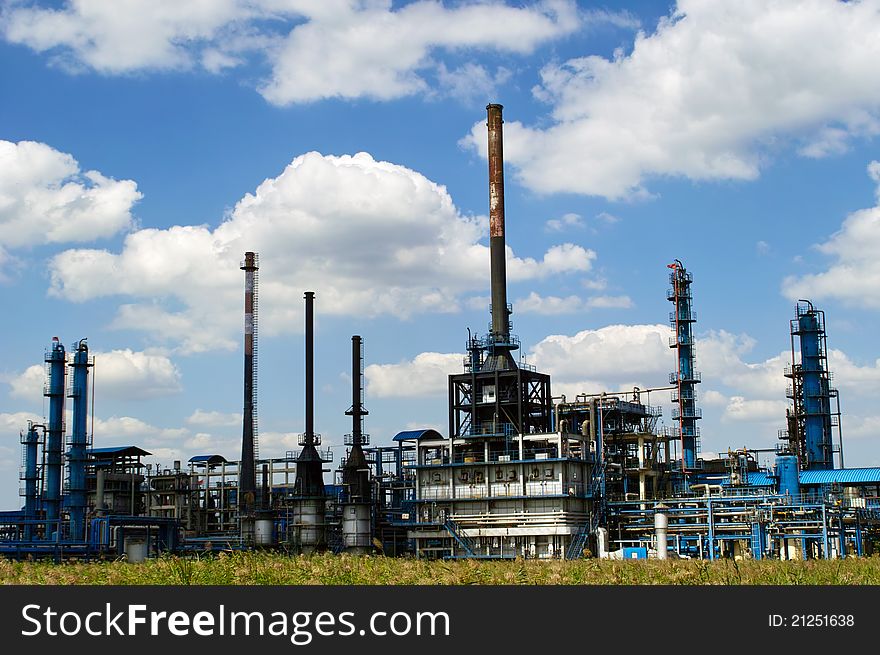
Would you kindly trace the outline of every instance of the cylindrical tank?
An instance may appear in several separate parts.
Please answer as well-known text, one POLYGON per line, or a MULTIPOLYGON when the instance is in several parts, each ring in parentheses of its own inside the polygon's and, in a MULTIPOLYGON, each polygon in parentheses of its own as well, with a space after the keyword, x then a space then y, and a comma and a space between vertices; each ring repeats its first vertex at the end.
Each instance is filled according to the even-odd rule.
POLYGON ((610 544, 608 531, 605 527, 600 527, 596 530, 598 558, 605 558, 608 556, 610 544))
POLYGON ((255 527, 254 531, 255 539, 255 544, 258 546, 270 546, 274 544, 274 536, 273 532, 274 528, 274 521, 270 518, 258 518, 255 522, 255 527))
POLYGON ((371 505, 364 503, 351 503, 343 506, 343 519, 342 526, 345 551, 351 554, 368 554, 372 551, 371 533, 371 505))
POLYGON ((297 499, 294 506, 293 517, 299 533, 299 545, 303 553, 312 553, 323 549, 326 545, 324 519, 324 506, 325 502, 323 498, 306 498, 297 499))
POLYGON ((798 460, 795 455, 777 455, 775 462, 775 470, 778 486, 778 493, 795 497, 800 495, 798 460))
POLYGON ((668 556, 667 536, 668 524, 668 518, 666 514, 659 511, 655 513, 654 519, 656 542, 657 559, 665 560, 668 556))
POLYGON ((147 541, 141 537, 126 537, 124 544, 126 559, 129 563, 141 563, 146 559, 147 553, 147 541))

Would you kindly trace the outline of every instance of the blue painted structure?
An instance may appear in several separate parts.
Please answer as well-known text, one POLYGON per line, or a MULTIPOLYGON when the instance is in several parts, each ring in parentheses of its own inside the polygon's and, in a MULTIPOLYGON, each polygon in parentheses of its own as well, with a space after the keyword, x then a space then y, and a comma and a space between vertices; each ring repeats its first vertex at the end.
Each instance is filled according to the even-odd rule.
POLYGON ((93 365, 90 359, 86 340, 82 338, 77 345, 71 365, 73 372, 72 386, 69 396, 73 401, 73 422, 69 449, 67 454, 68 464, 68 504, 70 515, 70 538, 74 541, 85 540, 85 523, 87 508, 86 467, 89 438, 87 426, 88 412, 88 369, 93 365))
POLYGON ((800 485, 798 461, 796 455, 780 455, 776 457, 775 466, 775 476, 778 482, 778 492, 783 495, 787 495, 793 497, 797 497, 800 493, 800 485))
POLYGON ((692 309, 692 298, 691 291, 692 275, 686 270, 681 261, 676 259, 673 264, 667 266, 672 269, 669 279, 672 286, 667 293, 667 298, 674 303, 675 310, 670 314, 670 323, 676 334, 670 340, 670 347, 677 349, 677 370, 670 374, 669 383, 677 386, 672 395, 674 406, 671 419, 678 421, 682 447, 681 464, 683 471, 695 470, 699 447, 699 439, 700 433, 696 423, 701 417, 701 411, 696 406, 696 396, 695 385, 701 381, 701 376, 695 369, 695 353, 692 327, 697 318, 692 309))
POLYGON ((46 538, 51 539, 52 532, 58 529, 61 506, 62 457, 63 438, 65 430, 64 423, 66 356, 64 347, 55 336, 50 349, 46 354, 45 359, 49 367, 49 380, 44 394, 49 400, 49 424, 46 437, 43 500, 46 522, 46 538))
POLYGON ((39 479, 38 460, 38 448, 40 440, 37 426, 33 422, 29 422, 27 434, 22 437, 24 448, 24 468, 23 477, 25 485, 24 492, 24 518, 26 522, 24 529, 24 541, 31 541, 34 536, 34 523, 38 518, 39 505, 38 488, 39 479))
POLYGON ((789 393, 795 405, 789 413, 789 425, 787 437, 791 443, 792 451, 799 454, 801 470, 828 470, 834 468, 833 454, 831 397, 836 397, 837 392, 829 386, 830 375, 827 369, 827 351, 824 312, 815 309, 810 301, 802 300, 797 303, 796 318, 791 321, 792 365, 785 373, 793 381, 789 393), (795 363, 796 351, 801 363, 795 363), (795 336, 799 343, 795 348, 795 336))

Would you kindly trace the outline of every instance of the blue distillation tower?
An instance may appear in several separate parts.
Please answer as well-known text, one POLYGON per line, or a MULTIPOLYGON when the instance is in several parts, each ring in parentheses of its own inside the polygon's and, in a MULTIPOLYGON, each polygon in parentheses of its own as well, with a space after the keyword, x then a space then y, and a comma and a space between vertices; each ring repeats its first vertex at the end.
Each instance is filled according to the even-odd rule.
POLYGON ((93 366, 93 359, 89 357, 89 352, 86 340, 82 339, 77 344, 70 367, 72 368, 72 385, 68 395, 73 401, 73 422, 67 455, 68 465, 68 497, 67 504, 70 516, 70 538, 74 541, 83 541, 85 537, 85 525, 88 506, 86 480, 87 449, 91 446, 87 423, 88 415, 88 369, 93 366))
POLYGON ((701 381, 701 374, 695 370, 695 353, 692 327, 696 320, 696 316, 692 309, 692 297, 691 292, 692 276, 678 259, 667 267, 672 269, 669 278, 671 286, 667 293, 667 297, 674 305, 674 311, 670 313, 670 324, 676 335, 670 338, 670 347, 677 349, 677 370, 671 373, 669 380, 675 387, 672 392, 673 411, 672 420, 679 422, 674 435, 681 438, 681 468, 684 473, 697 468, 697 460, 700 450, 699 440, 700 432, 696 422, 702 417, 701 410, 696 407, 696 397, 695 385, 701 381))
MULTIPOLYGON (((796 317, 790 321, 791 329, 791 348, 792 364, 785 369, 785 376, 793 381, 786 391, 793 404, 787 414, 787 429, 781 436, 789 441, 789 451, 798 457, 801 470, 825 470, 834 468, 833 456, 834 450, 832 430, 835 425, 839 428, 839 399, 837 390, 830 387, 831 376, 827 366, 827 348, 824 312, 814 308, 809 300, 799 300, 796 309, 796 317), (832 399, 837 401, 836 411, 832 412, 832 399)), ((843 466, 841 450, 841 467, 843 466)))
POLYGON ((48 398, 49 406, 48 428, 46 433, 43 500, 46 523, 46 538, 54 541, 53 532, 57 532, 60 524, 63 438, 65 432, 64 417, 66 361, 65 349, 58 338, 54 337, 50 348, 46 353, 45 360, 49 373, 44 395, 48 398))

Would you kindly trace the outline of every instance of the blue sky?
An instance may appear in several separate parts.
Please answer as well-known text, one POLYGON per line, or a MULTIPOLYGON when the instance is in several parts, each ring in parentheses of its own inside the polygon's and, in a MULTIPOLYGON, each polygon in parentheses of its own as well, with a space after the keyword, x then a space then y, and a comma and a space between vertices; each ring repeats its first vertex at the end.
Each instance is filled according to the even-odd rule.
MULTIPOLYGON (((482 333, 488 324, 487 179, 484 124, 487 101, 505 105, 506 204, 512 317, 528 360, 553 376, 554 395, 663 386, 676 361, 667 343, 666 264, 679 257, 693 274, 704 454, 739 447, 771 448, 784 422, 788 327, 797 298, 809 298, 826 311, 830 363, 841 398, 847 466, 878 465, 880 362, 872 334, 880 304, 880 152, 880 3, 687 1, 678 3, 424 2, 269 0, 7 2, 0 15, 0 287, 7 310, 0 332, 7 347, 0 375, 0 507, 17 507, 18 430, 43 416, 42 353, 54 335, 68 345, 86 336, 96 359, 95 443, 102 445, 140 444, 164 464, 211 451, 235 458, 240 437, 243 279, 237 263, 249 248, 261 253, 260 419, 262 455, 283 455, 303 429, 302 291, 317 292, 317 428, 340 455, 348 422, 350 335, 362 334, 366 347, 368 431, 381 444, 402 429, 430 425, 446 432, 446 375, 459 370, 468 327, 482 333)), ((670 419, 668 393, 650 397, 670 419)))

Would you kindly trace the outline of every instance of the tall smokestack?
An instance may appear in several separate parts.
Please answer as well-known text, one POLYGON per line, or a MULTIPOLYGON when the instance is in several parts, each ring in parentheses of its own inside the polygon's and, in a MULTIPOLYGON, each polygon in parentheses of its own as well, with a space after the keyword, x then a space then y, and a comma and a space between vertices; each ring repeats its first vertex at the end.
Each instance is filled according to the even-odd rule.
POLYGON ((305 444, 314 444, 314 314, 314 292, 308 291, 304 294, 305 302, 305 405, 305 444))
POLYGON ((507 305, 504 194, 503 163, 502 112, 503 106, 499 104, 487 104, 489 187, 490 213, 490 244, 492 331, 496 339, 507 341, 510 335, 509 316, 507 305))
POLYGON ((259 262, 257 254, 253 252, 245 252, 245 259, 240 268, 245 271, 245 306, 244 367, 244 398, 242 443, 239 470, 239 510, 245 514, 254 510, 256 497, 255 440, 256 388, 255 382, 256 370, 257 309, 258 275, 259 262))
POLYGON ((369 467, 361 445, 368 443, 368 438, 363 431, 363 417, 368 414, 363 405, 363 373, 362 338, 356 335, 352 337, 352 406, 345 414, 352 416, 352 434, 346 436, 346 443, 352 445, 348 457, 342 468, 342 481, 347 500, 343 505, 343 538, 346 552, 353 554, 366 554, 372 550, 372 522, 370 478, 369 467))
POLYGON ((314 426, 314 292, 305 292, 306 309, 305 314, 305 405, 305 431, 300 439, 301 451, 297 460, 297 472, 294 487, 294 495, 296 499, 294 506, 294 522, 299 534, 299 544, 303 552, 312 552, 326 548, 325 517, 325 490, 323 480, 323 459, 315 446, 320 444, 320 436, 315 433, 314 426))

